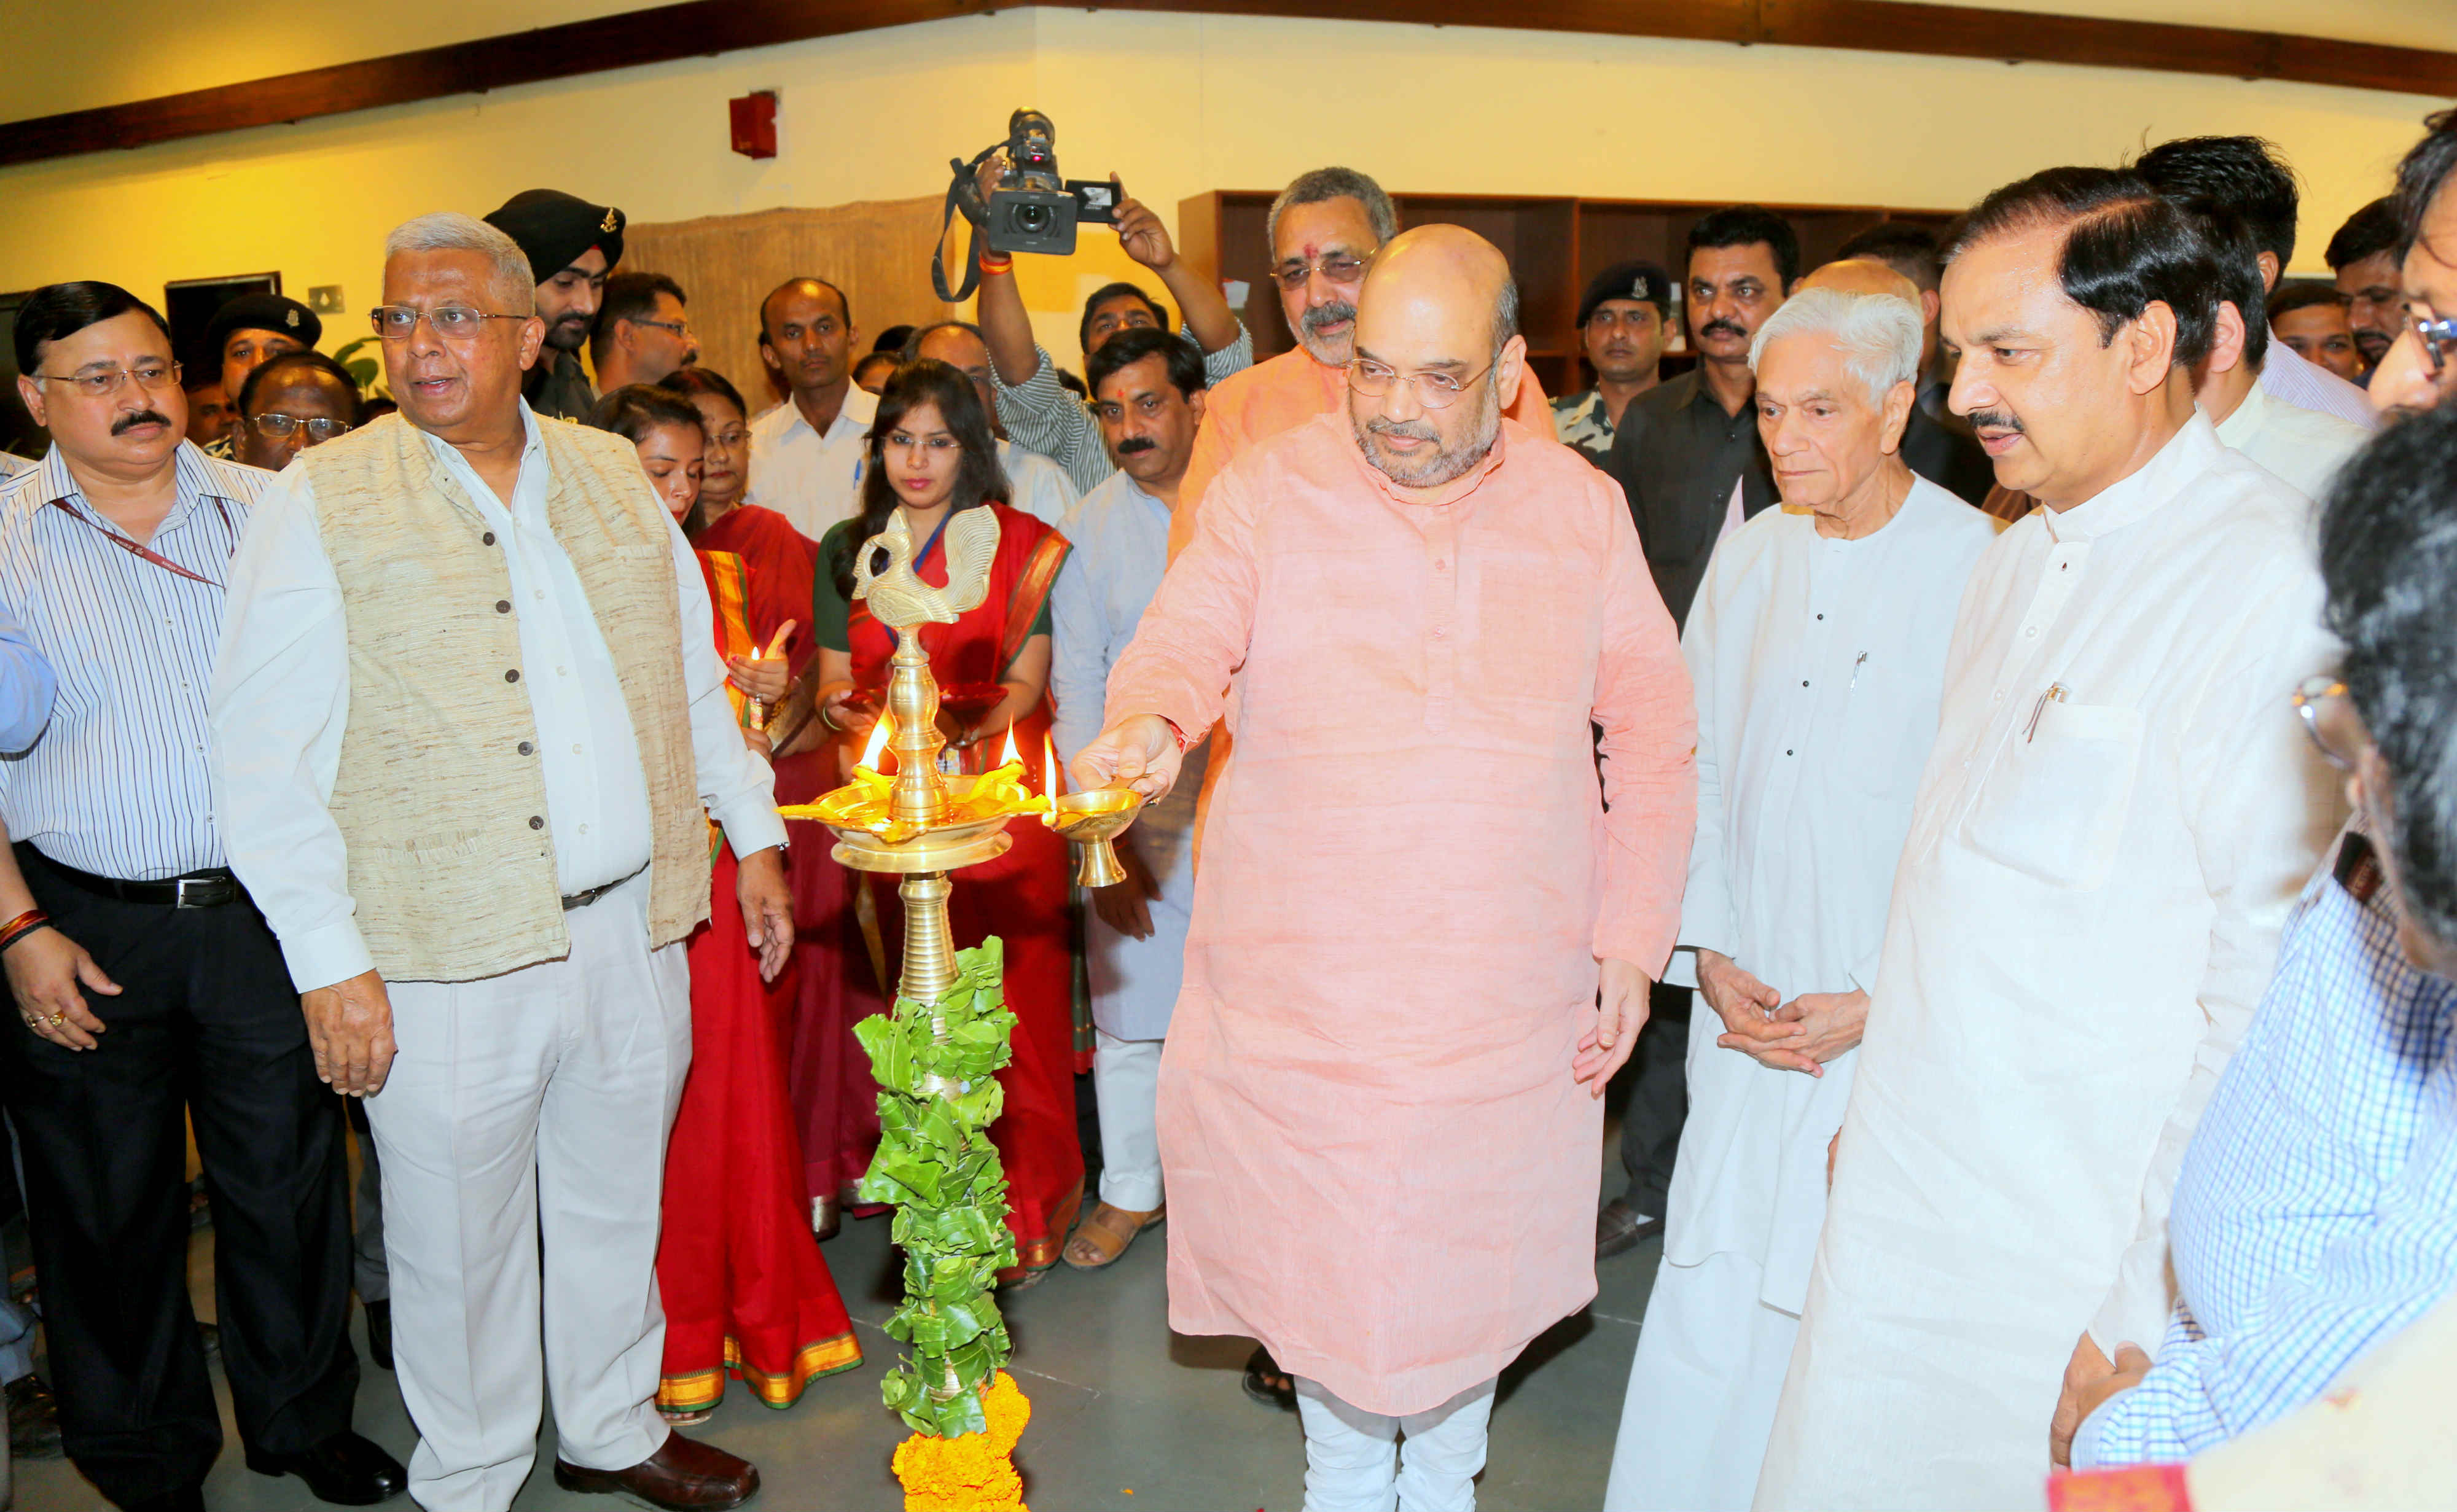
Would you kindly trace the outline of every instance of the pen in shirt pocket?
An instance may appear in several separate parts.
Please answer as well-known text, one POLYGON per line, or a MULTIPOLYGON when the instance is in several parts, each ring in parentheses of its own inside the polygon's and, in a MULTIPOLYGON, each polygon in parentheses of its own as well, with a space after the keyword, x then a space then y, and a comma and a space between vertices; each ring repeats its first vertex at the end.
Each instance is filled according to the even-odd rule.
POLYGON ((2041 694, 2035 704, 2026 730, 2026 743, 2034 742, 2037 728, 2046 707, 2051 703, 2062 703, 2068 699, 2069 692, 2060 682, 2052 684, 2041 694))
POLYGON ((1869 661, 1869 653, 1862 651, 1856 658, 1848 684, 1847 685, 1847 692, 1855 689, 1861 668, 1869 661))

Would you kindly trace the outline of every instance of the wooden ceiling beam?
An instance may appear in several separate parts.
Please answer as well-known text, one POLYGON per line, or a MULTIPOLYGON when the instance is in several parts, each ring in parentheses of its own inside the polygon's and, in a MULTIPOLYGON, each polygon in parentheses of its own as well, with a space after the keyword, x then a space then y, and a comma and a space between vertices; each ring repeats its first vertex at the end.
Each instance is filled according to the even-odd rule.
MULTIPOLYGON (((2241 30, 1876 0, 1105 0, 1104 9, 1164 12, 1302 17, 1549 31, 2067 64, 2285 81, 2457 97, 2457 52, 2241 30)), ((684 0, 678 3, 218 87, 0 124, 0 166, 57 159, 658 63, 1011 8, 1007 0, 684 0)))

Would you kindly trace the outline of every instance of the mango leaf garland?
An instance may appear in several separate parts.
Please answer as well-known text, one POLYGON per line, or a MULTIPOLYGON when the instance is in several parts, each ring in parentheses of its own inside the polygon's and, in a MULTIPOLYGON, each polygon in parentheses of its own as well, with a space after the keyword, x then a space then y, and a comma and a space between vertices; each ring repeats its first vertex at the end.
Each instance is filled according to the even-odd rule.
POLYGON ((994 1073, 1009 1062, 1016 1017, 1003 1004, 1001 941, 991 936, 980 948, 957 952, 958 980, 936 1005, 898 997, 891 1013, 867 1017, 854 1030, 879 1084, 880 1141, 857 1191, 862 1200, 896 1204, 893 1237, 906 1255, 906 1300, 885 1320, 885 1331, 915 1350, 882 1383, 883 1400, 917 1432, 946 1439, 987 1431, 981 1394, 1012 1352, 1009 1336, 992 1294, 999 1269, 1016 1263, 1016 1248, 1007 1227, 1003 1168, 985 1132, 1002 1111, 1002 1093, 994 1073))

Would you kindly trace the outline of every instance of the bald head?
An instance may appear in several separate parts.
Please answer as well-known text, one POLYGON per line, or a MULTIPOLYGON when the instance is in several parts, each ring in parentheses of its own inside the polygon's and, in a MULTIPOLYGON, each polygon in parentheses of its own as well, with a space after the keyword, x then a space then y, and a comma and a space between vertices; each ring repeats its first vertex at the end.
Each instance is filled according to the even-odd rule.
POLYGON ((1889 295, 1904 299, 1917 309, 1921 303, 1921 291, 1911 279, 1875 258, 1853 258, 1827 263, 1807 275, 1799 285, 1800 290, 1825 288, 1854 295, 1889 295))
POLYGON ((1825 263, 1801 280, 1800 289, 1826 288, 1854 295, 1884 295, 1906 299, 1920 313, 1922 324, 1921 371, 1927 371, 1935 358, 1940 297, 1934 289, 1923 290, 1914 280, 1880 259, 1869 255, 1825 263))
POLYGON ((1502 409, 1517 398, 1526 346, 1517 333, 1518 296, 1507 260, 1490 242, 1457 226, 1431 225, 1407 231, 1382 247, 1362 285, 1358 299, 1348 409, 1360 446, 1372 463, 1403 488, 1436 489, 1473 469, 1492 449, 1502 409))
POLYGON ((1478 314, 1484 318, 1491 336, 1487 358, 1494 356, 1518 332, 1518 296, 1506 257, 1489 241, 1465 228, 1444 223, 1413 228, 1391 240, 1376 255, 1364 281, 1359 298, 1361 337, 1366 304, 1380 289, 1386 305, 1408 304, 1421 316, 1435 308, 1456 314, 1478 314))

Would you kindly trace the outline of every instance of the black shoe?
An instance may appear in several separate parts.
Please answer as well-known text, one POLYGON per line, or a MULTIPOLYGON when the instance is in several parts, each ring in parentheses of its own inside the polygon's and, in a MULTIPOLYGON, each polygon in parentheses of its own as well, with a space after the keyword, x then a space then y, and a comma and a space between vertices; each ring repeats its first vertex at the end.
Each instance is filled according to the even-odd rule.
POLYGON ((1266 1346, 1258 1345, 1246 1363, 1241 1384, 1244 1395, 1259 1404, 1283 1410, 1295 1410, 1296 1400, 1293 1379, 1281 1369, 1266 1346))
POLYGON ((249 1449, 244 1457, 249 1469, 267 1476, 298 1475, 320 1501, 341 1505, 373 1505, 401 1494, 406 1488, 406 1474, 403 1465, 371 1440, 345 1429, 302 1454, 280 1455, 249 1449))
POLYGON ((200 1486, 189 1486, 176 1491, 164 1493, 123 1504, 123 1512, 206 1512, 206 1504, 202 1497, 200 1486))
POLYGON ((61 1454, 61 1435, 56 1399, 40 1378, 31 1372, 5 1386, 9 1440, 11 1456, 20 1460, 55 1458, 61 1454))
POLYGON ((1624 1198, 1614 1198, 1600 1209, 1597 1219, 1597 1258, 1600 1259, 1626 1252, 1643 1240, 1661 1234, 1664 1225, 1662 1217, 1640 1215, 1624 1198))
POLYGON ((388 1300, 363 1302, 367 1338, 370 1357, 378 1367, 388 1373, 395 1370, 392 1337, 392 1324, 388 1300))

